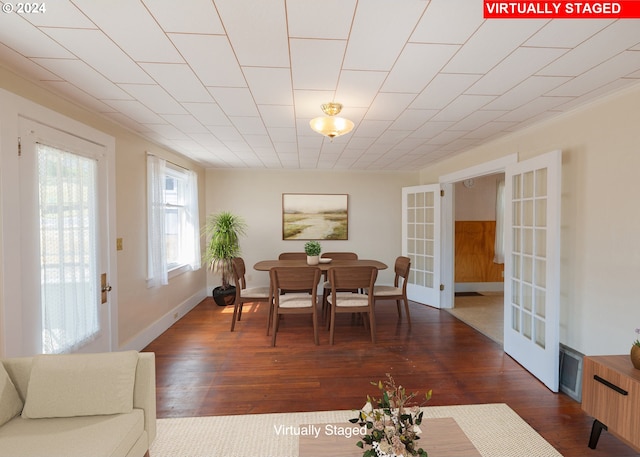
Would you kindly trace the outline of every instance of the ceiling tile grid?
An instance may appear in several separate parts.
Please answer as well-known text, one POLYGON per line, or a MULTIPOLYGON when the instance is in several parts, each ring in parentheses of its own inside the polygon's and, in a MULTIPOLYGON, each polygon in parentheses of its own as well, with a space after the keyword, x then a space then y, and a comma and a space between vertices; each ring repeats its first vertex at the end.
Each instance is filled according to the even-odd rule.
POLYGON ((46 14, 0 14, 0 65, 151 140, 208 167, 299 169, 404 170, 418 169, 640 82, 640 20, 485 20, 482 16, 482 0, 324 0, 320 3, 297 0, 187 0, 179 4, 165 0, 57 0, 47 3, 46 14), (309 120, 322 114, 319 105, 333 100, 344 104, 341 115, 356 123, 352 133, 330 140, 310 130, 309 120))

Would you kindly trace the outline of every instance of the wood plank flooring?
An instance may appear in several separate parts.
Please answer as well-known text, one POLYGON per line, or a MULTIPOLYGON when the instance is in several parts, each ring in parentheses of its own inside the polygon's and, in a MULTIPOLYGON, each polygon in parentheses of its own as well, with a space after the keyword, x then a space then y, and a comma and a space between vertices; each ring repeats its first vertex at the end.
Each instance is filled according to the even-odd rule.
POLYGON ((270 346, 270 337, 266 336, 267 305, 245 305, 242 319, 232 334, 229 330, 232 307, 219 307, 208 297, 144 350, 156 352, 157 388, 157 410, 159 418, 348 409, 358 409, 365 403, 367 394, 376 395, 378 390, 368 383, 384 378, 387 372, 410 391, 434 390, 429 406, 483 403, 506 403, 523 418, 565 457, 640 457, 640 455, 604 431, 596 450, 587 448, 592 419, 583 413, 579 404, 564 394, 554 394, 502 351, 502 347, 446 312, 410 302, 413 327, 409 329, 404 318, 399 322, 394 302, 378 302, 376 313, 378 342, 372 346, 367 330, 348 315, 339 315, 334 346, 328 345, 328 331, 323 327, 320 331, 320 346, 314 346, 310 315, 287 315, 281 322, 275 349, 270 346))

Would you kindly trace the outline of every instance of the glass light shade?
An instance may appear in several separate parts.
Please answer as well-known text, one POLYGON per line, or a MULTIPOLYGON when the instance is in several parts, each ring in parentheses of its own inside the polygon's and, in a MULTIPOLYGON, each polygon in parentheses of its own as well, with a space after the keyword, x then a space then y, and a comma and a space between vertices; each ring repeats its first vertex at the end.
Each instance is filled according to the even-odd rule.
POLYGON ((334 116, 326 116, 312 119, 310 122, 310 127, 315 131, 332 139, 336 137, 350 132, 354 128, 354 123, 347 119, 334 116))

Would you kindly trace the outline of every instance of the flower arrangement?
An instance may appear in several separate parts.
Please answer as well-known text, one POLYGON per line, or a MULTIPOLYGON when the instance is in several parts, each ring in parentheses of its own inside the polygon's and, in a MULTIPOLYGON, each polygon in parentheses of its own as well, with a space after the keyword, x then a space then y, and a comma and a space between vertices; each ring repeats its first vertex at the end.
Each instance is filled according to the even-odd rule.
POLYGON ((317 241, 309 241, 305 243, 304 247, 305 253, 309 256, 316 256, 320 255, 321 251, 321 246, 319 242, 317 241))
MULTIPOLYGON (((633 345, 640 347, 640 338, 636 338, 635 343, 634 341, 633 345)), ((640 335, 640 328, 636 328, 635 331, 636 334, 640 335)))
MULTIPOLYGON (((421 405, 413 405, 409 403, 417 396, 416 392, 407 394, 403 387, 397 385, 391 375, 387 373, 387 379, 378 383, 372 382, 381 391, 382 397, 378 398, 367 397, 367 402, 356 418, 349 421, 366 427, 368 432, 356 445, 363 449, 366 444, 372 447, 364 451, 363 457, 407 457, 411 456, 428 457, 427 452, 422 448, 416 448, 416 441, 420 439, 419 435, 421 431, 419 426, 422 421, 423 412, 419 409, 421 405)), ((430 389, 425 395, 425 400, 423 404, 430 400, 432 392, 430 389)))

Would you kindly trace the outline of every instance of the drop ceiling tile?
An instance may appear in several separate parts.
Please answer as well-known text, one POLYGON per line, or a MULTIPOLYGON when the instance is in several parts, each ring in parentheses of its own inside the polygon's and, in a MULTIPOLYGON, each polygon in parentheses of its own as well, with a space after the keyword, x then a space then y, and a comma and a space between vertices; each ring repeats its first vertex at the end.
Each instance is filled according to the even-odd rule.
POLYGON ((258 117, 259 113, 249 90, 245 88, 234 88, 212 87, 209 90, 214 99, 224 112, 230 117, 258 117))
POLYGON ((0 63, 4 66, 11 69, 19 74, 29 75, 28 79, 36 81, 44 81, 61 80, 61 78, 29 59, 23 56, 14 50, 0 43, 0 63))
POLYGON ((538 74, 552 76, 577 76, 592 68, 600 63, 633 46, 637 45, 639 41, 640 20, 620 20, 615 22, 567 53, 561 58, 541 70, 538 74))
POLYGON ((539 20, 527 20, 523 19, 512 21, 500 20, 486 21, 443 69, 446 73, 486 73, 506 57, 541 28, 545 25, 545 21, 539 20))
POLYGON ((129 55, 137 62, 154 62, 177 63, 183 62, 182 58, 155 20, 149 15, 147 10, 141 2, 117 1, 74 0, 75 4, 106 34, 129 55))
POLYGON ((431 0, 425 13, 412 34, 410 42, 460 44, 465 43, 484 21, 483 16, 483 3, 476 0, 456 0, 454 8, 450 0, 431 0))
POLYGON ((423 44, 409 43, 403 50, 390 72, 382 88, 383 91, 388 92, 418 93, 423 90, 426 86, 437 74, 441 69, 460 48, 458 45, 431 44, 423 44))
POLYGON ((494 111, 478 110, 463 119, 450 127, 450 130, 455 131, 459 130, 467 132, 474 130, 506 114, 506 111, 494 111))
POLYGON ((142 124, 166 124, 167 122, 158 115, 136 100, 105 100, 105 103, 120 112, 128 116, 142 124))
POLYGON ((415 130, 405 142, 413 140, 413 141, 420 142, 420 140, 433 138, 434 137, 448 128, 454 124, 454 122, 430 121, 430 122, 415 130))
POLYGON ((208 149, 224 147, 221 141, 216 138, 213 134, 209 133, 191 133, 187 136, 194 139, 197 143, 203 147, 208 149))
POLYGON ((568 81, 569 77, 532 76, 485 106, 484 109, 491 110, 508 110, 516 108, 547 93, 568 81))
POLYGON ((392 67, 423 12, 427 4, 421 1, 391 2, 384 0, 369 0, 358 3, 346 52, 344 64, 344 69, 389 71, 392 67))
POLYGON ((54 4, 43 2, 37 2, 36 4, 45 6, 46 12, 39 14, 26 14, 21 17, 37 26, 50 26, 66 28, 86 28, 88 29, 96 27, 70 0, 55 0, 54 4))
POLYGON ((268 127, 267 130, 270 137, 273 143, 289 143, 295 147, 296 139, 295 128, 268 127))
POLYGON ((320 2, 310 2, 306 0, 286 0, 286 7, 289 36, 295 38, 307 38, 330 39, 346 40, 349 36, 352 18, 355 11, 356 0, 324 0, 320 2))
POLYGON ((380 93, 378 95, 371 105, 365 116, 365 120, 376 120, 395 121, 412 102, 415 98, 415 94, 393 93, 380 93))
POLYGON ((174 34, 168 35, 198 78, 206 86, 223 86, 246 87, 246 82, 226 35, 174 34))
POLYGON ((223 126, 231 126, 231 122, 225 114, 217 104, 212 102, 208 103, 190 103, 182 103, 183 108, 184 107, 200 121, 203 125, 210 126, 220 125, 223 126))
POLYGON ((291 106, 267 105, 261 105, 258 107, 261 116, 266 127, 271 128, 277 127, 284 128, 292 128, 295 132, 295 121, 293 107, 291 106))
POLYGON ((345 70, 341 71, 337 89, 335 93, 335 100, 341 102, 347 111, 353 108, 366 108, 371 104, 378 92, 388 74, 387 72, 369 71, 356 71, 345 70))
POLYGON ((387 129, 393 122, 389 120, 364 120, 358 125, 357 125, 351 135, 359 137, 377 138, 381 132, 387 129))
POLYGON ((390 129, 403 130, 408 130, 410 131, 415 129, 422 125, 434 116, 439 110, 429 110, 407 109, 397 118, 391 126, 390 129))
POLYGON ((188 4, 176 4, 176 2, 171 0, 143 0, 146 7, 151 13, 164 31, 169 32, 195 33, 198 34, 224 34, 224 29, 215 8, 214 3, 210 0, 189 0, 188 4))
POLYGON ((567 51, 563 49, 543 48, 528 48, 522 47, 517 49, 495 67, 482 77, 472 86, 465 92, 469 94, 500 95, 503 94, 523 81, 536 72, 561 56, 567 51))
POLYGON ((293 106, 291 73, 288 69, 276 68, 244 67, 243 71, 250 90, 256 104, 263 105, 286 105, 293 106))
POLYGON ((611 80, 623 77, 635 71, 640 65, 640 51, 628 51, 621 53, 605 62, 549 92, 548 95, 553 96, 568 96, 573 97, 580 96, 597 89, 604 85, 608 84, 611 80))
POLYGON ((142 67, 149 73, 151 77, 179 102, 203 102, 212 101, 206 89, 195 75, 189 66, 185 64, 147 63, 142 63, 142 67))
POLYGON ((258 134, 266 136, 267 132, 265 127, 260 117, 231 117, 230 119, 236 128, 243 136, 250 135, 254 135, 258 134))
POLYGON ((262 0, 258 2, 254 0, 215 0, 218 11, 241 66, 289 67, 289 54, 286 24, 285 3, 281 0, 262 0))
POLYGON ((221 141, 226 143, 228 141, 235 142, 239 142, 242 138, 240 134, 234 126, 207 126, 208 130, 212 133, 221 141))
POLYGON ((58 76, 98 99, 110 99, 125 100, 132 98, 113 83, 83 62, 79 60, 57 59, 49 59, 39 58, 34 61, 58 76))
POLYGON ((524 44, 523 46, 557 48, 572 48, 577 46, 614 22, 613 21, 598 19, 586 19, 582 20, 570 20, 550 21, 529 39, 524 44))
POLYGON ((144 84, 120 84, 118 86, 151 110, 159 114, 186 114, 187 112, 184 107, 166 92, 163 88, 158 85, 144 84))
POLYGON ((199 133, 208 133, 208 129, 204 126, 192 116, 189 114, 167 114, 160 116, 170 123, 178 128, 179 130, 188 134, 199 133))
POLYGON ((148 84, 153 82, 149 76, 103 33, 99 30, 79 29, 47 28, 42 28, 44 32, 92 67, 113 82, 148 84))
POLYGON ((336 90, 346 44, 346 41, 336 40, 325 40, 291 39, 290 43, 291 59, 291 70, 293 86, 296 90, 314 89, 327 90, 336 90))
POLYGON ((12 14, 0 13, 0 42, 13 50, 26 57, 56 58, 65 59, 74 59, 73 55, 61 45, 49 39, 47 35, 28 22, 19 18, 16 20, 12 14))
POLYGON ((448 74, 440 73, 422 92, 409 107, 413 109, 442 109, 458 96, 465 91, 480 78, 480 75, 448 74))
POLYGON ((176 127, 170 124, 154 123, 149 123, 144 125, 155 132, 163 138, 174 141, 179 140, 190 140, 189 136, 187 135, 176 127))
POLYGON ((541 97, 510 112, 499 118, 500 121, 515 122, 524 122, 546 111, 551 110, 556 107, 571 100, 571 97, 541 97))
POLYGON ((115 109, 83 91, 79 89, 75 86, 65 81, 46 81, 45 85, 53 89, 53 91, 74 102, 75 103, 81 103, 82 106, 100 113, 111 113, 115 111, 115 109))

